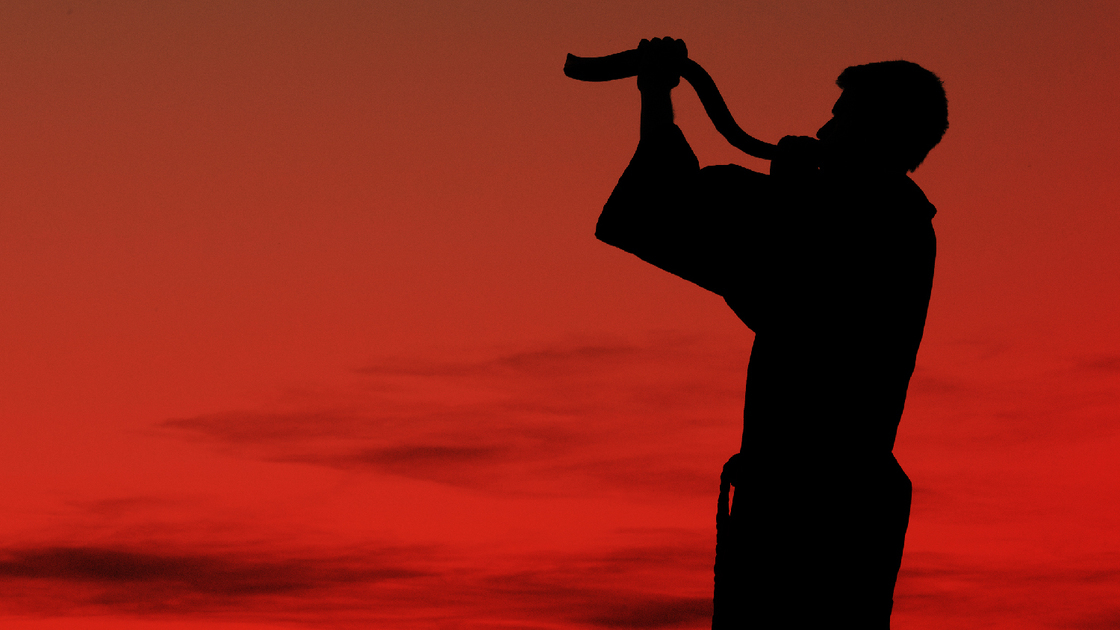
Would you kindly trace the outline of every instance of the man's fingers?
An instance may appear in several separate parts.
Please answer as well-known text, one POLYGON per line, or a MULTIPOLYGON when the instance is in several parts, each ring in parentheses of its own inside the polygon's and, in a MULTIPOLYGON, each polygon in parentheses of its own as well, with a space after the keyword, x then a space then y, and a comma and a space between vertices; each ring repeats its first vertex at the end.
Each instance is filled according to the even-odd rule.
POLYGON ((676 40, 670 37, 657 37, 648 40, 643 38, 638 45, 639 57, 638 88, 644 91, 648 88, 659 89, 672 89, 680 83, 680 70, 687 57, 687 50, 682 40, 676 40))
POLYGON ((640 50, 646 51, 664 56, 679 56, 683 58, 687 58, 687 47, 684 41, 670 37, 657 37, 650 39, 641 39, 637 47, 640 50))

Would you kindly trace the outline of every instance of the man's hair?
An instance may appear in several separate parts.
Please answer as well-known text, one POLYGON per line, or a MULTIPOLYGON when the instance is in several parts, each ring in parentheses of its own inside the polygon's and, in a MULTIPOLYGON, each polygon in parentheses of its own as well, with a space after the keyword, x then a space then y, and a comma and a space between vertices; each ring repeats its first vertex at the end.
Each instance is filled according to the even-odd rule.
POLYGON ((880 130, 887 145, 910 172, 914 171, 922 162, 931 149, 939 143, 948 127, 948 114, 947 99, 941 79, 932 72, 912 62, 897 60, 848 67, 839 76, 836 82, 841 89, 849 91, 871 110, 866 112, 875 127, 880 130))

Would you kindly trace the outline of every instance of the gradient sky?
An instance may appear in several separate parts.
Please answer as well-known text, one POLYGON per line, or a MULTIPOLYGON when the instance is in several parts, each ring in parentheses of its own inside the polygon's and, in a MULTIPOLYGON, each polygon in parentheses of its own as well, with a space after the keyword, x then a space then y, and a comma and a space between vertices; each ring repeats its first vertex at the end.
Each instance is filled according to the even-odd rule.
MULTIPOLYGON (((0 485, 0 626, 19 629, 543 628, 707 628, 719 467, 739 444, 743 382, 751 335, 718 298, 594 240, 594 220, 637 143, 638 97, 632 81, 583 85, 562 75, 564 54, 599 55, 631 48, 643 37, 673 35, 713 75, 741 126, 764 140, 813 133, 830 116, 836 75, 848 65, 901 57, 942 75, 950 100, 951 130, 914 176, 937 208, 939 247, 933 302, 895 453, 916 487, 894 618, 896 628, 1106 629, 1120 625, 1120 334, 1120 157, 1120 5, 1114 2, 498 2, 74 2, 7 2, 0 5, 0 485)), ((702 162, 767 166, 730 148, 713 130, 688 87, 675 92, 678 120, 702 162)))

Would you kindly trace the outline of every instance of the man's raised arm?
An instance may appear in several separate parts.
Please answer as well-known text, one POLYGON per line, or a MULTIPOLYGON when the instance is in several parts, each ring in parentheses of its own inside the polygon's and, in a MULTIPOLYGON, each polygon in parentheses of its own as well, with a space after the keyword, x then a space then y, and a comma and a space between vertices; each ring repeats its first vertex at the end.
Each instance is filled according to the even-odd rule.
POLYGON ((606 204, 597 224, 596 235, 600 240, 631 253, 656 266, 710 289, 694 268, 697 261, 693 254, 692 215, 700 204, 698 196, 699 163, 680 130, 673 122, 671 90, 680 83, 680 68, 687 55, 684 42, 670 38, 657 38, 650 41, 642 40, 638 48, 642 55, 642 64, 637 80, 641 96, 640 140, 635 154, 606 204))

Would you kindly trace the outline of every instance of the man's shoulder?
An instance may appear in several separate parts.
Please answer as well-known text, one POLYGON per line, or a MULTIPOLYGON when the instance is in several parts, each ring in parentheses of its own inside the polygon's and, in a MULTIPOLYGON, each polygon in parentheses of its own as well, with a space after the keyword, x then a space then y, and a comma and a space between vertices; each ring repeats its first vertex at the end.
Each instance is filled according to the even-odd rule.
POLYGON ((898 192, 902 201, 908 208, 912 208, 913 213, 919 218, 927 220, 933 218, 937 211, 935 207, 930 201, 919 185, 908 176, 904 176, 898 192))
POLYGON ((700 184, 703 191, 709 195, 717 195, 723 197, 733 197, 747 196, 753 198, 757 198, 759 194, 770 189, 771 185, 771 179, 769 175, 757 172, 735 164, 707 166, 701 169, 700 184))
POLYGON ((705 178, 736 180, 745 182, 758 181, 766 181, 770 178, 768 175, 751 170, 739 165, 733 164, 726 164, 722 165, 712 165, 702 168, 701 172, 705 178))

